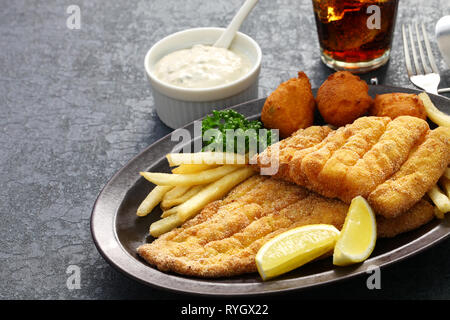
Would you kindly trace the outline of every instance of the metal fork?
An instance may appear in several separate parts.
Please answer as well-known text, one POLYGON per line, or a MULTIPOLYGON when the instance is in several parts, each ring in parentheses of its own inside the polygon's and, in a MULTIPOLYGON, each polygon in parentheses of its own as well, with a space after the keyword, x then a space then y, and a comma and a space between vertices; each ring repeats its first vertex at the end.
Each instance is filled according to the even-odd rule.
MULTIPOLYGON (((426 56, 422 46, 421 38, 417 22, 414 23, 414 24, 419 52, 422 66, 419 63, 418 55, 417 55, 415 42, 413 36, 411 25, 408 25, 408 30, 414 65, 415 73, 413 70, 409 52, 407 34, 406 35, 405 25, 402 25, 402 30, 404 50, 405 60, 408 75, 411 82, 418 87, 430 93, 438 94, 438 87, 440 80, 439 70, 436 65, 426 31, 423 23, 421 23, 422 34, 427 54, 426 56), (428 58, 429 65, 427 62, 428 58)), ((439 90, 439 92, 446 92, 450 89, 442 89, 444 90, 439 90)))

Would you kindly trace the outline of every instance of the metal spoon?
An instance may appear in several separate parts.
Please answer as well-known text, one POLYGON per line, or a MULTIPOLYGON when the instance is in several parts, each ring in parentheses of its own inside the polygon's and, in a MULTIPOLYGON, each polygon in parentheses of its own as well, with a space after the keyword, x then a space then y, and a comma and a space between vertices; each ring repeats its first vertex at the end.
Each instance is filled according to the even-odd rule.
POLYGON ((212 45, 215 47, 228 48, 234 38, 236 33, 245 19, 256 4, 259 0, 246 0, 245 2, 234 17, 230 23, 227 28, 217 41, 212 45))

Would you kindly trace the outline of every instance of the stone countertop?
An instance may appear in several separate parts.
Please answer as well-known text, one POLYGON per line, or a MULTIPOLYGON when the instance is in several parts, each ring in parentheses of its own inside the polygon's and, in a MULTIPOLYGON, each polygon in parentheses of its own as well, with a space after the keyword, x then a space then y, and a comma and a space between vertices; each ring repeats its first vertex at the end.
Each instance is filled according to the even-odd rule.
MULTIPOLYGON (((192 27, 213 26, 226 26, 243 0, 185 0, 75 1, 33 1, 16 0, 4 3, 0 12, 0 151, 0 211, 1 217, 0 276, 2 280, 0 299, 150 299, 185 298, 186 296, 159 290, 142 285, 115 271, 98 253, 91 238, 89 220, 93 204, 100 190, 118 169, 147 146, 172 131, 157 118, 143 66, 144 55, 150 46, 168 34, 192 27), (69 16, 66 10, 72 4, 79 5, 81 12, 80 30, 69 29, 65 23, 69 16), (70 290, 66 284, 69 276, 66 272, 70 264, 79 267, 81 272, 81 288, 70 290)), ((265 97, 283 81, 295 76, 298 70, 304 70, 310 78, 313 87, 318 87, 332 71, 320 62, 315 25, 310 0, 275 0, 260 2, 240 29, 255 39, 264 51, 258 96, 265 97)), ((365 276, 325 287, 282 295, 273 298, 382 298, 403 299, 450 298, 450 240, 446 240, 433 248, 383 270, 381 274, 382 290, 367 290, 365 276)), ((438 18, 450 11, 449 0, 409 0, 400 2, 391 60, 387 66, 364 76, 366 80, 377 75, 381 84, 412 87, 405 73, 400 30, 401 24, 417 19, 424 21, 431 36, 438 18)), ((433 47, 441 71, 446 68, 434 42, 433 47)))

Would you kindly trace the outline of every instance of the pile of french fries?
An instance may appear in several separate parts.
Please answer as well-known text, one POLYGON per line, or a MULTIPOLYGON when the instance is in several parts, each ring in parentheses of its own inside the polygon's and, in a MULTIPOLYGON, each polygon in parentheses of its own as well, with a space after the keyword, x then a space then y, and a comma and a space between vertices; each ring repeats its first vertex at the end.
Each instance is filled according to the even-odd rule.
POLYGON ((177 227, 200 212, 210 202, 220 199, 235 186, 256 173, 248 165, 248 156, 231 153, 207 152, 197 153, 173 153, 166 156, 170 166, 174 168, 171 173, 145 172, 140 173, 145 179, 157 185, 143 201, 137 210, 137 216, 147 216, 159 203, 163 213, 161 219, 151 224, 150 231, 151 236, 157 237, 177 227))
MULTIPOLYGON (((438 218, 443 219, 445 214, 450 211, 450 168, 447 168, 444 174, 439 181, 428 193, 429 196, 435 205, 435 214, 438 218)), ((428 95, 424 91, 418 95, 422 101, 424 105, 428 118, 438 125, 441 126, 450 127, 450 116, 444 113, 437 108, 432 102, 428 95)))

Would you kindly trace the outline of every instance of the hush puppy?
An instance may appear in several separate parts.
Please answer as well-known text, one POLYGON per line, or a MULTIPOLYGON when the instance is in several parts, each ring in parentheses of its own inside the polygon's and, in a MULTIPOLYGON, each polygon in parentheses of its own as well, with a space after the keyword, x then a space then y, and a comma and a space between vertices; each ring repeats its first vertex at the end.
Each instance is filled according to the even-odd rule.
POLYGON ((347 71, 341 71, 330 75, 326 81, 322 84, 317 93, 316 101, 318 109, 323 118, 326 122, 335 126, 342 126, 351 123, 359 117, 366 113, 371 106, 373 101, 368 94, 368 85, 357 76, 347 71))
POLYGON ((391 93, 385 94, 377 95, 374 100, 373 106, 369 109, 369 114, 375 116, 385 116, 389 117, 393 119, 397 117, 406 115, 413 116, 426 120, 427 116, 425 108, 422 101, 418 96, 414 94, 402 93, 391 93))
POLYGON ((309 127, 313 124, 314 116, 315 102, 308 77, 302 72, 298 72, 298 78, 293 78, 279 85, 275 91, 274 90, 266 100, 262 110, 261 119, 266 128, 279 129, 280 137, 284 138, 289 136, 294 132, 301 128, 309 127))

